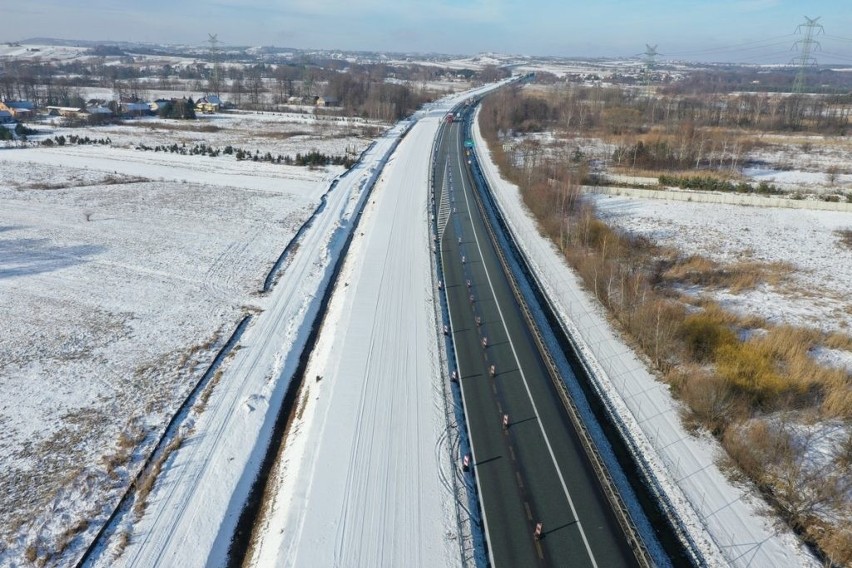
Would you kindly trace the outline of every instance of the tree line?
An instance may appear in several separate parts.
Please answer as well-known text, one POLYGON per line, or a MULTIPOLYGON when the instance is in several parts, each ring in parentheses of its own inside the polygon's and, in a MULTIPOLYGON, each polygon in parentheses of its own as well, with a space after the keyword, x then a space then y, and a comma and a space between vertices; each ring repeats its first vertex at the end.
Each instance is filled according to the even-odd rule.
POLYGON ((435 66, 409 64, 355 63, 320 57, 279 58, 275 63, 243 61, 224 64, 201 61, 186 65, 153 65, 129 55, 121 57, 117 63, 104 55, 112 53, 105 46, 95 48, 90 59, 65 62, 29 60, 12 60, 4 63, 4 72, 0 77, 0 99, 29 100, 41 107, 50 105, 78 107, 85 106, 82 94, 87 87, 111 88, 115 99, 136 96, 145 99, 151 90, 184 90, 213 93, 224 96, 240 107, 258 110, 271 110, 270 105, 285 105, 292 96, 309 101, 318 96, 334 96, 341 102, 342 108, 335 111, 366 118, 390 121, 405 117, 436 94, 427 87, 430 81, 461 74, 475 83, 489 81, 507 76, 508 71, 492 67, 476 70, 451 70, 435 66))

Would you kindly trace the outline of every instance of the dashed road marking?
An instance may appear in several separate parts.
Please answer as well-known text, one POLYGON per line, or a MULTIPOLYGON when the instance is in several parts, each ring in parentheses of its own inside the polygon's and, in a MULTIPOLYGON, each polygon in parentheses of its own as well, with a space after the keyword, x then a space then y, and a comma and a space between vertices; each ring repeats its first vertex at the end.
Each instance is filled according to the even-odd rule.
MULTIPOLYGON (((504 316, 491 279, 474 220, 464 180, 462 180, 462 193, 464 197, 467 215, 470 221, 473 237, 492 297, 495 302, 501 324, 508 340, 510 349, 513 355, 535 416, 539 417, 539 412, 522 367, 504 316)), ((561 487, 566 498, 580 534, 585 549, 593 567, 598 568, 597 562, 591 549, 581 521, 578 514, 571 495, 567 487, 564 476, 557 461, 553 448, 542 423, 538 420, 539 428, 548 452, 560 482, 561 487)), ((457 154, 459 171, 463 171, 461 154, 457 154)), ((504 435, 508 435, 508 429, 504 429, 504 435)))

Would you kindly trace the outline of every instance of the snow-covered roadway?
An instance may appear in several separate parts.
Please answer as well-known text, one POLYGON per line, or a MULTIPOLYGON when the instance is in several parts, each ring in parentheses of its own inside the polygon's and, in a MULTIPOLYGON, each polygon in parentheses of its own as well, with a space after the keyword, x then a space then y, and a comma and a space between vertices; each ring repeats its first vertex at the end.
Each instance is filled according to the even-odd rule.
POLYGON ((299 432, 301 453, 292 446, 284 451, 287 463, 300 462, 279 492, 277 512, 265 531, 253 563, 258 566, 436 566, 459 563, 453 498, 441 482, 436 451, 446 429, 437 348, 428 226, 428 183, 429 153, 442 113, 421 119, 406 136, 383 173, 360 224, 342 277, 348 284, 332 309, 333 322, 327 322, 322 340, 333 345, 332 352, 319 348, 326 360, 310 370, 306 385, 311 397, 313 420, 299 432))
POLYGON ((462 546, 458 515, 465 516, 464 506, 457 507, 450 479, 456 469, 450 452, 456 438, 447 420, 441 380, 446 380, 438 348, 428 226, 431 151, 441 119, 455 105, 477 90, 436 103, 417 115, 420 120, 405 137, 385 169, 360 222, 309 365, 299 403, 277 471, 273 475, 270 502, 249 562, 254 566, 458 566, 470 552, 469 543, 462 546))

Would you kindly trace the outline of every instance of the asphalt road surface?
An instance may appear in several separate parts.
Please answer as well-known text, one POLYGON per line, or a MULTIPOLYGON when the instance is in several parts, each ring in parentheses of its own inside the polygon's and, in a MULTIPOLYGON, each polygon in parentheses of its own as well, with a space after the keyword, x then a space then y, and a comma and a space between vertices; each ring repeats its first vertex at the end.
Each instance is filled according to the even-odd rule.
POLYGON ((603 492, 558 395, 504 273, 476 203, 472 183, 467 173, 462 125, 455 123, 446 125, 438 147, 435 181, 440 252, 444 274, 444 286, 449 306, 452 337, 459 367, 458 371, 473 450, 471 474, 478 476, 490 557, 496 566, 522 566, 599 567, 636 566, 637 562, 603 492), (543 526, 540 539, 533 536, 538 522, 543 526))

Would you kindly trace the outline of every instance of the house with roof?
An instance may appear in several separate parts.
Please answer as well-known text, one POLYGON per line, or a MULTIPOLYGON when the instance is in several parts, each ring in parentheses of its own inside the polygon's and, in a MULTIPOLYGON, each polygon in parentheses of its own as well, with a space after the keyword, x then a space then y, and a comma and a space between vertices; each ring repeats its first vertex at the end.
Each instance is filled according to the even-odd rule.
POLYGON ((173 105, 174 99, 159 98, 149 103, 149 108, 152 112, 156 114, 160 114, 168 111, 173 105))
POLYGON ((35 105, 29 101, 13 101, 8 100, 4 101, 0 101, 0 111, 5 111, 10 112, 15 119, 18 120, 30 118, 35 114, 35 105))
POLYGON ((207 114, 211 114, 219 111, 223 104, 220 98, 216 95, 207 95, 196 100, 196 111, 207 114))
POLYGON ((317 99, 316 104, 317 106, 328 107, 335 107, 340 106, 340 102, 338 98, 333 96, 322 96, 317 99))
POLYGON ((50 105, 45 108, 50 116, 58 116, 70 118, 85 116, 88 113, 84 107, 76 107, 56 106, 50 105))
POLYGON ((94 105, 92 106, 87 106, 85 110, 89 115, 109 116, 113 114, 113 111, 109 107, 100 105, 94 105))
POLYGON ((136 98, 122 98, 119 102, 118 108, 122 115, 138 116, 149 115, 152 114, 149 103, 140 100, 136 98))

